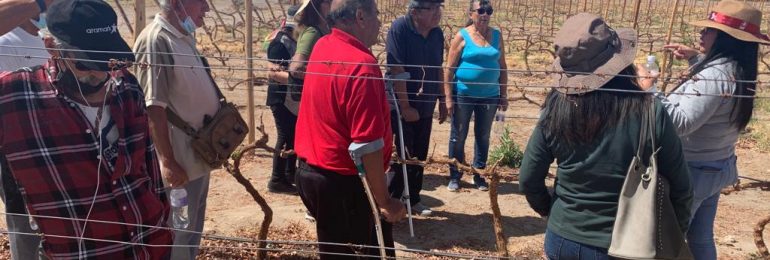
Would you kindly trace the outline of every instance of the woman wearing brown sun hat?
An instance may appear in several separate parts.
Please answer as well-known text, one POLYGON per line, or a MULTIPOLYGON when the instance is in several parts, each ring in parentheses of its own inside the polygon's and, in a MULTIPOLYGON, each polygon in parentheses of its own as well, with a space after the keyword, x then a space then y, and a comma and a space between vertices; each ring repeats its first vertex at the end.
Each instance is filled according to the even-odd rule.
MULTIPOLYGON (((642 121, 651 107, 655 107, 655 141, 663 144, 657 152, 657 166, 660 174, 669 181, 670 197, 681 236, 687 229, 692 195, 689 177, 679 138, 668 115, 659 101, 642 91, 636 80, 637 73, 633 63, 637 53, 638 39, 634 29, 613 29, 596 15, 582 13, 568 18, 554 40, 557 59, 553 63, 554 70, 565 73, 553 73, 554 88, 547 98, 539 120, 530 137, 520 168, 520 188, 532 209, 547 219, 544 244, 547 259, 609 259, 608 252, 618 209, 618 202, 629 165, 638 151, 642 121), (546 187, 545 180, 554 159, 557 163, 556 180, 552 194, 546 187)), ((643 149, 645 158, 649 158, 653 150, 650 145, 643 149)))
MULTIPOLYGON (((705 20, 690 23, 703 28, 700 33, 699 51, 679 44, 666 46, 676 58, 688 60, 691 65, 688 75, 690 79, 682 83, 667 97, 659 95, 671 117, 683 142, 683 150, 690 169, 693 188, 692 218, 688 235, 688 242, 695 259, 717 259, 717 253, 713 238, 713 227, 721 189, 736 182, 738 176, 736 164, 735 146, 740 132, 745 129, 752 115, 756 84, 752 82, 757 79, 758 53, 759 44, 768 44, 768 38, 760 32, 762 14, 759 10, 743 2, 733 1, 721 1, 713 9, 705 20), (722 95, 733 95, 748 96, 748 98, 724 97, 722 95)), ((652 80, 642 80, 644 87, 650 87, 652 80)))

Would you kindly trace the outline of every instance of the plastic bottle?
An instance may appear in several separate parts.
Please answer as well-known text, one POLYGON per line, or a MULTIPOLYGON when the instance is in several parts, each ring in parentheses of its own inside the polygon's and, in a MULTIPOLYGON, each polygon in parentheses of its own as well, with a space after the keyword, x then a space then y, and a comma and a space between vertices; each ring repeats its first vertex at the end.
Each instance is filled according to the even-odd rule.
POLYGON ((39 228, 37 223, 31 215, 29 218, 29 221, 30 229, 34 231, 37 231, 38 229, 39 228))
MULTIPOLYGON (((648 56, 647 57, 647 62, 645 65, 645 67, 649 73, 650 77, 656 77, 660 75, 660 69, 656 62, 656 56, 650 55, 648 56)), ((650 91, 655 92, 657 92, 657 84, 654 84, 650 91)))
POLYGON ((175 188, 170 191, 170 201, 172 208, 172 213, 173 227, 179 229, 186 229, 189 223, 188 214, 188 206, 187 193, 184 188, 175 188))
POLYGON ((505 121, 505 113, 502 111, 498 110, 495 115, 495 116, 493 124, 493 132, 495 136, 495 138, 498 138, 503 134, 505 121))

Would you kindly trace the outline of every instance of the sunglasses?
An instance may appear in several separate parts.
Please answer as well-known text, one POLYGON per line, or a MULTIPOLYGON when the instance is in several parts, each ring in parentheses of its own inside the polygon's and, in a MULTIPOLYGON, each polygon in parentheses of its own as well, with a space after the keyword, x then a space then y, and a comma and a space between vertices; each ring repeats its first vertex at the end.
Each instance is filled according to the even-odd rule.
POLYGON ((487 8, 481 8, 474 10, 480 15, 484 15, 485 13, 491 16, 492 15, 494 10, 490 7, 485 7, 487 8))

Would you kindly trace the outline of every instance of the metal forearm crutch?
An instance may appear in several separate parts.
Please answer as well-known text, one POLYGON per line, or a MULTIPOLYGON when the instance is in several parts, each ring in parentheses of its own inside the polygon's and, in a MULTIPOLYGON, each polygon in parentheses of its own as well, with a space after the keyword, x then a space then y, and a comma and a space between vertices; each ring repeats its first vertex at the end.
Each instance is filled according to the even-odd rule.
MULTIPOLYGON (((406 80, 410 79, 410 73, 406 72, 404 72, 394 75, 385 75, 386 85, 386 91, 390 93, 392 100, 394 100, 394 106, 396 114, 398 129, 400 156, 401 160, 405 162, 406 160, 406 153, 403 136, 403 124, 401 118, 400 109, 397 102, 398 102, 395 91, 394 86, 395 81, 402 80, 406 80)), ((411 237, 414 237, 414 231, 412 217, 411 203, 409 189, 409 184, 407 172, 407 167, 405 163, 401 163, 404 187, 402 194, 402 201, 406 201, 409 227, 411 237)))
POLYGON ((380 251, 381 259, 385 259, 386 255, 384 244, 384 240, 380 216, 371 188, 365 176, 366 172, 363 163, 362 157, 366 154, 382 149, 384 145, 384 141, 380 139, 377 141, 363 144, 355 143, 350 144, 348 150, 356 166, 360 178, 363 184, 372 212, 375 223, 375 227, 380 251))

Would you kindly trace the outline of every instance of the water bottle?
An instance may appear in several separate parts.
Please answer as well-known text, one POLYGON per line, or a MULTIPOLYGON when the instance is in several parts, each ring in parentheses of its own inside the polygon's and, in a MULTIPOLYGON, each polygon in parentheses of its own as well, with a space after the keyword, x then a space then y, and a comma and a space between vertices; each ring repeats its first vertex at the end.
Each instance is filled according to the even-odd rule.
MULTIPOLYGON (((656 56, 652 55, 648 55, 650 56, 647 56, 647 62, 645 65, 645 67, 649 73, 650 77, 655 77, 659 76, 660 72, 660 68, 658 66, 656 62, 656 56)), ((649 90, 652 92, 657 92, 657 88, 655 83, 653 83, 653 87, 649 90)))
POLYGON ((177 229, 186 229, 189 223, 188 214, 188 206, 187 193, 184 188, 175 188, 170 191, 170 201, 172 208, 172 215, 173 227, 177 229))
POLYGON ((493 130, 495 137, 499 137, 503 134, 505 121, 505 112, 501 111, 498 110, 495 115, 493 126, 493 130))
POLYGON ((32 216, 29 216, 29 221, 30 229, 34 231, 37 231, 38 229, 39 228, 37 223, 32 216))

